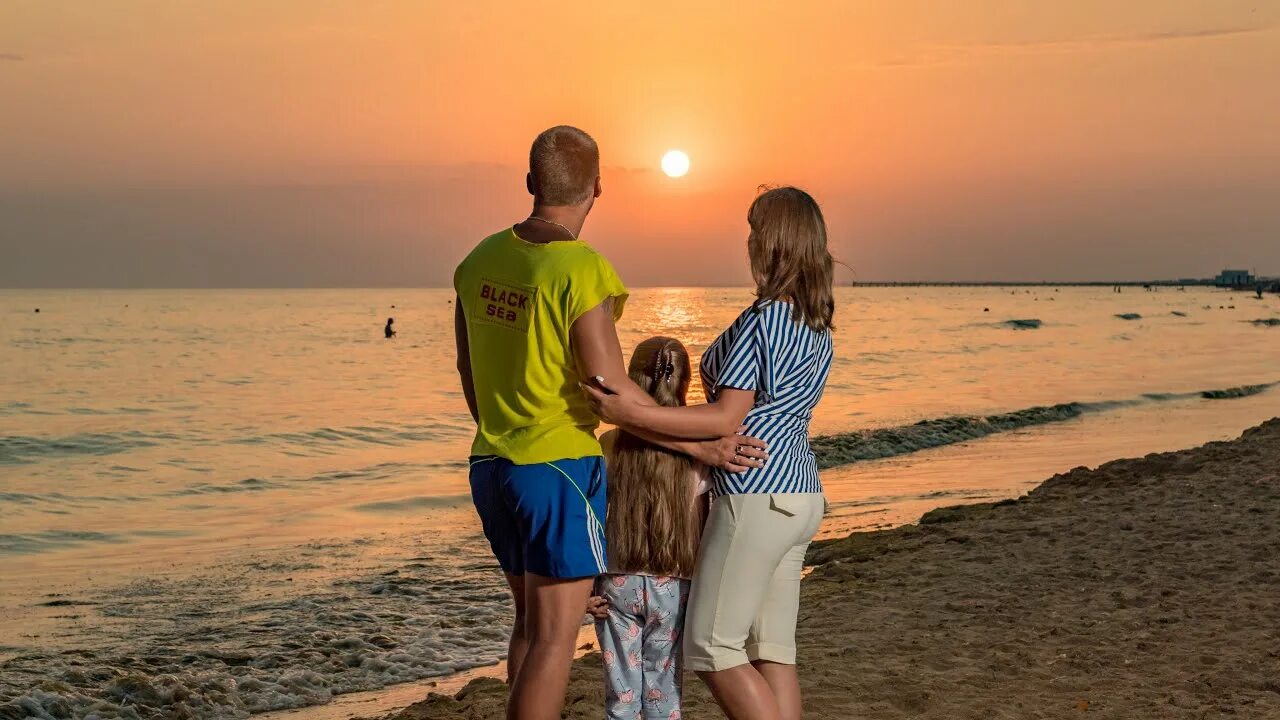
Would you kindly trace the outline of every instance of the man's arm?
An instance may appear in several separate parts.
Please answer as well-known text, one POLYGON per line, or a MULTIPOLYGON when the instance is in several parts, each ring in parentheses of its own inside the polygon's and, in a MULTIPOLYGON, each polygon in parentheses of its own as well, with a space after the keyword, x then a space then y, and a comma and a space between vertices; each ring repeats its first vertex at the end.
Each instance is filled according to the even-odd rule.
POLYGON ((478 423, 479 418, 469 353, 469 345, 466 320, 460 297, 455 296, 455 320, 454 324, 457 359, 457 368, 464 396, 471 415, 474 421, 478 423))
POLYGON ((579 317, 572 325, 570 331, 570 343, 576 362, 581 382, 589 384, 596 378, 603 378, 605 383, 617 393, 624 394, 633 402, 645 404, 655 404, 651 397, 632 382, 626 370, 613 317, 613 299, 609 298, 579 317))

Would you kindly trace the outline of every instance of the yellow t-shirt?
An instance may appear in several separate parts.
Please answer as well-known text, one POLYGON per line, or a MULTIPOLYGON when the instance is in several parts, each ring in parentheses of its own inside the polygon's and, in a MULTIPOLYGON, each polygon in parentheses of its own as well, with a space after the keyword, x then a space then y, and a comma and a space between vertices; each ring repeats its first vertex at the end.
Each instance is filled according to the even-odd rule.
POLYGON ((580 240, 530 244, 509 228, 484 239, 457 268, 453 283, 466 319, 470 360, 480 419, 471 454, 496 455, 519 465, 602 455, 595 433, 599 422, 578 385, 580 379, 570 344, 570 329, 574 320, 612 297, 614 321, 620 318, 628 293, 609 261, 580 240))

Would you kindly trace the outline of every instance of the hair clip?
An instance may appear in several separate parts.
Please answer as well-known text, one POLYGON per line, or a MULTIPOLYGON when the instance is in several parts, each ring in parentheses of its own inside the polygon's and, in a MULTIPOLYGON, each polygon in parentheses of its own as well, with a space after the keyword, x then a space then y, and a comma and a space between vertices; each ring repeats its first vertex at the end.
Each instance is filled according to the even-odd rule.
POLYGON ((664 344, 655 355, 654 380, 664 380, 669 383, 673 378, 675 367, 671 357, 671 353, 669 344, 664 344))

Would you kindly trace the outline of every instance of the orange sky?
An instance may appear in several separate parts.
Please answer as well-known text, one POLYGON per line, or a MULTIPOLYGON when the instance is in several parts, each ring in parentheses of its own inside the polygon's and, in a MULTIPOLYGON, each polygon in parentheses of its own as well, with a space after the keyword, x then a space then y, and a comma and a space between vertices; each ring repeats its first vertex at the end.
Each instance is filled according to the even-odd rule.
POLYGON ((827 211, 835 253, 865 279, 1033 279, 1146 278, 1212 274, 1228 263, 1280 274, 1280 3, 1269 1, 1019 2, 570 3, 244 1, 84 3, 77 0, 10 0, 0 6, 0 248, 11 261, 0 267, 0 285, 446 285, 453 264, 478 238, 527 213, 521 167, 531 136, 552 123, 571 122, 596 135, 605 158, 605 194, 585 233, 633 284, 743 284, 744 211, 759 183, 795 183, 812 190, 827 211), (679 181, 656 170, 662 152, 676 146, 690 153, 694 170, 679 181))

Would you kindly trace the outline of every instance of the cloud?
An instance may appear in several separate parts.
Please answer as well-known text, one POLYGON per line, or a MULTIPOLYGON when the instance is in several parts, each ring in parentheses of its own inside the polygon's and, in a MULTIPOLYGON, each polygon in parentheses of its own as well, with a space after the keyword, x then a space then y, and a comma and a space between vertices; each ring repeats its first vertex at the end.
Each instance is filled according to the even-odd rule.
POLYGON ((1212 39, 1260 33, 1271 29, 1267 27, 1236 27, 1234 28, 1216 28, 1193 30, 1174 30, 1125 35, 1097 36, 1074 40, 1046 40, 979 44, 970 46, 952 46, 956 49, 982 51, 1087 51, 1119 46, 1150 45, 1171 42, 1212 39))
POLYGON ((913 55, 887 58, 875 63, 878 67, 902 67, 940 65, 984 57, 1008 54, 1065 53, 1099 51, 1119 47, 1141 47, 1168 43, 1218 39, 1263 33, 1272 30, 1272 26, 1230 27, 1159 31, 1122 35, 1098 36, 1075 39, 1010 41, 955 45, 926 45, 913 55))
POLYGON ((1170 31, 1150 33, 1133 37, 1129 42, 1155 42, 1175 40, 1188 40, 1225 37, 1240 35, 1254 34, 1269 31, 1271 27, 1241 27, 1239 28, 1224 28, 1178 31, 1170 31))
POLYGON ((12 61, 16 62, 26 60, 25 56, 14 53, 0 52, 0 62, 5 61, 12 61))

